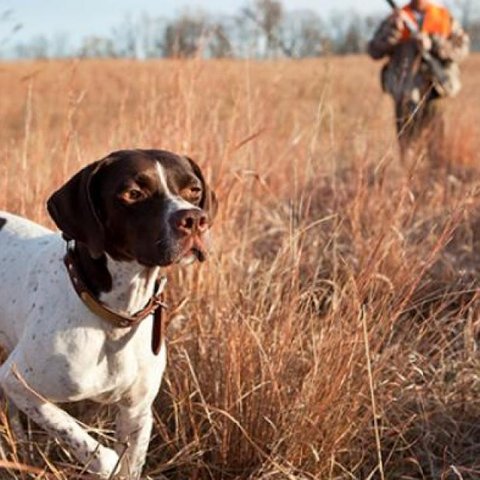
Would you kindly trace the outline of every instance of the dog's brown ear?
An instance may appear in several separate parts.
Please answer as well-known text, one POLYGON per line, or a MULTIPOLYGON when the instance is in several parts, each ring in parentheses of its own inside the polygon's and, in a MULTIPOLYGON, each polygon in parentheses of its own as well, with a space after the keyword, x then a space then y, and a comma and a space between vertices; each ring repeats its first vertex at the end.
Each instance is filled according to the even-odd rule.
POLYGON ((101 161, 97 161, 83 168, 49 198, 47 204, 48 211, 57 226, 63 233, 65 238, 81 242, 87 246, 93 258, 98 258, 103 254, 105 245, 104 229, 96 211, 92 193, 92 181, 100 166, 101 161))
POLYGON ((199 166, 190 157, 186 157, 190 164, 195 174, 200 180, 202 182, 203 192, 202 198, 199 205, 209 216, 210 223, 212 223, 218 209, 218 201, 215 192, 208 187, 210 186, 207 185, 202 172, 199 166))

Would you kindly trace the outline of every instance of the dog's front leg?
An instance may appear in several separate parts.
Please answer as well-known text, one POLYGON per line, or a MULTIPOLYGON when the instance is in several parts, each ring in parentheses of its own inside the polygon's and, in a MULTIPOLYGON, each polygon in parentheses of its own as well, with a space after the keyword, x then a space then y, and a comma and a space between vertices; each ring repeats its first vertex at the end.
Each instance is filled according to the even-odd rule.
POLYGON ((0 383, 6 396, 22 411, 37 424, 69 447, 72 454, 81 462, 86 465, 88 470, 98 475, 102 478, 109 478, 118 466, 119 457, 115 451, 101 445, 82 428, 73 417, 54 404, 44 399, 30 388, 10 362, 7 361, 0 369, 0 383))
POLYGON ((139 479, 144 465, 149 444, 153 421, 151 402, 147 402, 133 407, 131 406, 119 405, 119 409, 116 420, 117 439, 119 440, 117 451, 122 457, 119 477, 131 480, 135 480, 139 479))

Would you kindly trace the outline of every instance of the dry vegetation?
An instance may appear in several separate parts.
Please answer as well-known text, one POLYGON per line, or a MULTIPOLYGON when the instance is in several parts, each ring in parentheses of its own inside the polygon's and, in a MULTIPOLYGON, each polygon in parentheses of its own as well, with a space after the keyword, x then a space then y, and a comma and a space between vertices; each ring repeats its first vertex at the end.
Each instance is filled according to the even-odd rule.
MULTIPOLYGON (((215 227, 215 252, 208 264, 170 273, 169 298, 173 304, 187 291, 190 301, 169 327, 169 368, 156 405, 156 421, 146 471, 153 479, 480 479, 480 387, 478 346, 480 302, 477 295, 480 260, 480 133, 480 60, 479 56, 470 58, 464 67, 465 90, 449 110, 449 128, 443 159, 427 159, 421 149, 409 165, 399 163, 389 100, 378 91, 378 65, 362 57, 265 63, 214 61, 88 61, 0 64, 0 159, 0 208, 18 212, 51 226, 43 204, 51 191, 83 165, 119 148, 152 147, 188 153, 206 169, 222 205, 215 227)), ((82 478, 63 449, 39 433, 31 432, 30 457, 21 454, 7 424, 2 422, 4 460, 19 460, 49 472, 52 478, 82 478)), ((108 411, 84 407, 84 420, 109 432, 108 411)), ((4 470, 0 478, 32 478, 32 474, 4 470)))

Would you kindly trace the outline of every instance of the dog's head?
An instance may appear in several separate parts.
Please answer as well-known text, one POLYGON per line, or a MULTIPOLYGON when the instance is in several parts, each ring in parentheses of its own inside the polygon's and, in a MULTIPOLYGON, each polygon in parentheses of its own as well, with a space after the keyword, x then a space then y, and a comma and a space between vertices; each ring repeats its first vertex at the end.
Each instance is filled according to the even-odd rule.
POLYGON ((75 240, 87 246, 93 258, 97 258, 106 252, 117 260, 135 260, 146 266, 166 266, 183 260, 206 259, 208 230, 217 210, 217 201, 214 192, 210 190, 199 167, 193 160, 166 151, 154 150, 117 151, 103 159, 86 166, 50 197, 47 205, 49 213, 66 238, 75 240))

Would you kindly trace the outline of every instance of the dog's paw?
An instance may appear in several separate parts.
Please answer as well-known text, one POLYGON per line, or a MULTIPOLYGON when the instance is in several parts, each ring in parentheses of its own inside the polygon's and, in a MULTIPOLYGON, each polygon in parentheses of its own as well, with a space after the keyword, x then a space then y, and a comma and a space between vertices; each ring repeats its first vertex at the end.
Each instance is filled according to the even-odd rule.
POLYGON ((101 446, 100 446, 94 454, 94 458, 93 459, 88 466, 88 470, 96 474, 99 478, 104 479, 108 479, 112 477, 119 469, 119 456, 114 450, 101 446))

